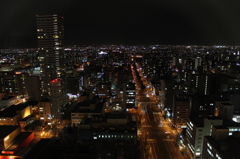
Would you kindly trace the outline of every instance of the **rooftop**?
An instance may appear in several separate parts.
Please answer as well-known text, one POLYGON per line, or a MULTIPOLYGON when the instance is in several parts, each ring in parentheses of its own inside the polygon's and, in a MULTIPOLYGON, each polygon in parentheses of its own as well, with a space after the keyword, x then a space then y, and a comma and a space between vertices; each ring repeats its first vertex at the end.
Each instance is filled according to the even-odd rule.
POLYGON ((111 114, 107 114, 107 119, 127 119, 127 115, 122 113, 109 113, 111 114))
POLYGON ((50 139, 41 139, 33 149, 27 154, 25 158, 28 159, 51 159, 55 158, 59 159, 74 158, 76 157, 72 155, 76 155, 78 159, 84 159, 93 158, 94 154, 93 150, 91 146, 92 145, 74 144, 66 144, 61 142, 61 141, 50 139))
POLYGON ((31 118, 35 117, 35 115, 30 115, 26 117, 21 120, 22 121, 26 121, 31 118))
POLYGON ((221 156, 219 157, 226 159, 240 158, 240 153, 239 149, 240 143, 240 138, 232 137, 234 136, 229 136, 229 138, 224 140, 216 140, 211 136, 206 136, 206 138, 209 142, 217 151, 221 156), (226 147, 227 149, 224 151, 222 150, 222 146, 226 147))
POLYGON ((219 125, 215 125, 213 126, 217 129, 228 129, 228 127, 227 126, 219 125))
POLYGON ((8 100, 13 98, 17 96, 3 96, 5 97, 1 98, 1 100, 8 100))
POLYGON ((101 113, 104 105, 104 102, 88 101, 83 101, 85 102, 80 102, 75 108, 72 112, 75 113, 101 113), (90 109, 90 104, 95 104, 95 108, 94 109, 90 109))
POLYGON ((32 133, 33 132, 21 132, 14 140, 4 151, 12 151, 16 149, 17 147, 18 149, 18 147, 22 142, 26 140, 26 138, 30 136, 32 133))
POLYGON ((5 110, 0 111, 0 118, 5 117, 13 117, 17 115, 15 106, 10 106, 4 109, 5 110))
POLYGON ((221 103, 222 105, 227 106, 233 106, 233 104, 229 103, 221 103))
POLYGON ((8 66, 0 68, 0 72, 12 71, 23 67, 22 65, 11 65, 9 66, 8 66))
POLYGON ((21 127, 18 126, 0 126, 0 131, 1 129, 0 134, 0 139, 3 139, 4 138, 11 133, 17 129, 21 127), (2 131, 3 130, 5 131, 2 131))
POLYGON ((232 120, 223 120, 223 125, 227 126, 228 127, 240 127, 240 123, 238 123, 232 120))
POLYGON ((36 102, 24 102, 26 103, 21 103, 17 105, 13 105, 8 107, 1 111, 0 112, 0 117, 15 117, 13 116, 17 115, 16 111, 21 110, 27 107, 32 105, 36 105, 38 103, 36 102))

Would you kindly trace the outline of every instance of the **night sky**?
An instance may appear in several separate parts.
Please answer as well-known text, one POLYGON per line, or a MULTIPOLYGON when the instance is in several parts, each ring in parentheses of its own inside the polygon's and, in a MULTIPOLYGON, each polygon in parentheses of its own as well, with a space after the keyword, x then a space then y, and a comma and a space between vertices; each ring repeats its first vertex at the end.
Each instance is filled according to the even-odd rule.
POLYGON ((65 45, 87 45, 118 44, 129 45, 146 44, 191 45, 240 45, 240 0, 146 0, 56 0, 0 0, 0 48, 24 48, 37 47, 36 30, 36 21, 35 16, 38 14, 58 14, 65 17, 65 45))

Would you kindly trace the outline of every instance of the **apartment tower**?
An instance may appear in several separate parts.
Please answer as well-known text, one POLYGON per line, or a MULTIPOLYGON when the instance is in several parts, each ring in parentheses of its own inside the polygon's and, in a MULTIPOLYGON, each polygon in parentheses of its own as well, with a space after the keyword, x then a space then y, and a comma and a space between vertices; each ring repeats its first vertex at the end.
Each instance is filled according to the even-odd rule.
POLYGON ((41 84, 41 90, 42 96, 47 97, 51 100, 51 114, 48 115, 48 118, 52 119, 53 122, 47 124, 52 124, 57 120, 61 118, 61 110, 63 106, 67 101, 66 91, 65 86, 65 76, 64 69, 65 71, 64 52, 64 34, 63 17, 53 14, 55 15, 36 15, 37 23, 37 35, 38 41, 39 57, 39 62, 41 70, 40 76, 41 84))

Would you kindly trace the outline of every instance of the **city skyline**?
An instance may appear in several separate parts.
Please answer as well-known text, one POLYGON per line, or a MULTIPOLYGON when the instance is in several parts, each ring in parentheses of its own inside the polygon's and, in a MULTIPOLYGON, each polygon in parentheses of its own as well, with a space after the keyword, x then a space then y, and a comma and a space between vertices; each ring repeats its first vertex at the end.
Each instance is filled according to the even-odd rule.
POLYGON ((58 1, 38 1, 27 1, 21 2, 17 1, 5 2, 1 2, 0 9, 1 10, 0 43, 0 48, 12 48, 17 47, 24 48, 37 47, 36 30, 36 23, 35 16, 38 14, 44 15, 53 14, 64 16, 65 22, 65 33, 66 45, 86 45, 119 44, 128 45, 147 44, 188 45, 238 45, 240 40, 238 29, 240 26, 239 16, 240 12, 237 7, 240 1, 209 1, 205 0, 197 2, 188 0, 182 2, 174 0, 172 1, 157 1, 153 0, 147 1, 143 0, 137 1, 95 1, 97 0, 70 1, 66 2, 62 0, 58 1))
POLYGON ((141 159, 150 158, 155 159, 182 158, 220 158, 224 159, 233 158, 239 158, 240 128, 239 100, 240 94, 239 66, 240 48, 232 46, 182 46, 178 45, 124 46, 113 45, 95 46, 73 46, 63 50, 67 66, 61 65, 61 69, 66 73, 64 87, 58 85, 62 78, 53 79, 50 83, 50 97, 42 93, 43 75, 55 78, 54 74, 55 68, 54 61, 58 63, 58 57, 62 40, 62 17, 55 15, 37 15, 39 49, 1 49, 0 88, 1 92, 0 109, 0 130, 7 130, 0 133, 0 157, 12 158, 21 157, 28 159, 37 158, 72 158, 73 156, 89 158, 112 158, 141 159), (225 147, 230 143, 231 149, 222 150, 220 146, 223 141, 227 143, 225 147), (67 101, 63 106, 59 101, 63 101, 64 89, 66 87, 67 101), (49 61, 48 57, 55 57, 52 63, 49 61))

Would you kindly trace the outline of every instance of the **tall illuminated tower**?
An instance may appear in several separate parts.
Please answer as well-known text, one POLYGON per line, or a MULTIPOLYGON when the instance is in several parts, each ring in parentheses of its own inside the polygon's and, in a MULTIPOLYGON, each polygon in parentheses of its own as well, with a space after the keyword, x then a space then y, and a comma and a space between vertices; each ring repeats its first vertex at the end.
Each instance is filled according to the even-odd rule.
POLYGON ((36 15, 37 23, 37 36, 38 40, 39 58, 39 62, 41 70, 40 77, 41 83, 41 87, 42 95, 47 95, 51 101, 51 114, 49 114, 49 118, 53 120, 56 119, 60 119, 62 106, 67 102, 67 98, 65 88, 65 80, 64 72, 65 68, 64 55, 64 33, 63 18, 55 14, 53 15, 36 15))

